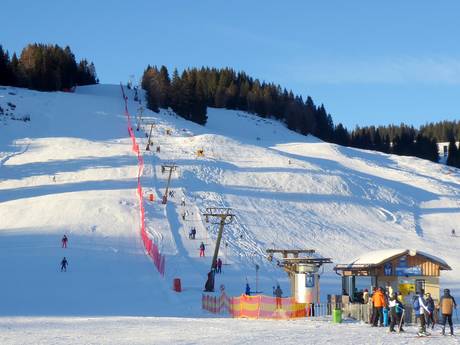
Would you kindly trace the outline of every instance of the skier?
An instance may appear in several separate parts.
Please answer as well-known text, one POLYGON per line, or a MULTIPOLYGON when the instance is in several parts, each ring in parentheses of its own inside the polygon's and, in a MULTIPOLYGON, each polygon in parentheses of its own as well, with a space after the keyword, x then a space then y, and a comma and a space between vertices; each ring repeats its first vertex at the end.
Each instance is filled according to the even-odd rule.
POLYGON ((413 297, 413 308, 415 312, 416 317, 419 318, 420 322, 419 330, 418 335, 421 336, 427 336, 431 334, 426 332, 426 322, 425 313, 428 314, 430 313, 423 297, 424 293, 423 289, 413 297))
POLYGON ((455 229, 453 229, 451 230, 451 234, 454 238, 456 235, 455 229))
POLYGON ((383 289, 381 287, 373 294, 372 299, 374 311, 373 327, 377 327, 378 323, 380 327, 383 327, 383 308, 386 307, 385 298, 383 293, 383 289))
POLYGON ((67 235, 66 237, 65 233, 61 241, 62 243, 62 248, 67 248, 67 244, 68 240, 67 235))
POLYGON ((221 274, 222 272, 222 260, 219 258, 218 257, 216 264, 217 269, 216 273, 221 274))
POLYGON ((156 148, 156 152, 159 153, 160 153, 160 146, 157 146, 156 148))
POLYGON ((182 197, 181 200, 181 206, 185 206, 185 197, 182 197))
POLYGON ((390 327, 389 331, 392 332, 396 332, 395 327, 396 324, 399 324, 399 321, 396 309, 398 305, 397 302, 397 296, 395 292, 394 294, 390 296, 389 303, 390 312, 389 310, 390 318, 390 327))
POLYGON ((425 298, 426 304, 426 305, 430 313, 427 318, 427 325, 429 328, 431 324, 431 329, 433 329, 435 325, 434 315, 435 305, 430 293, 426 293, 425 295, 426 299, 425 298))
POLYGON ((369 300, 369 293, 367 287, 365 290, 364 288, 363 295, 363 304, 368 304, 369 300))
POLYGON ((67 268, 68 262, 65 257, 64 257, 61 262, 61 273, 63 270, 65 273, 67 268))
POLYGON ((282 296, 283 292, 278 283, 276 289, 274 289, 273 294, 275 295, 276 301, 276 309, 281 309, 282 307, 282 296))
POLYGON ((400 298, 401 293, 395 293, 396 295, 396 309, 397 319, 399 323, 399 327, 398 331, 401 332, 405 332, 403 328, 402 328, 404 324, 404 320, 405 310, 404 305, 400 298))
POLYGON ((450 295, 450 290, 448 289, 444 289, 444 294, 441 298, 440 302, 439 303, 439 309, 440 307, 443 320, 442 318, 442 334, 445 335, 445 331, 446 321, 449 325, 450 329, 450 335, 454 335, 453 329, 452 318, 453 310, 456 309, 457 305, 455 300, 453 296, 450 295))
POLYGON ((373 297, 375 294, 377 290, 377 288, 375 287, 372 288, 372 293, 369 297, 371 298, 369 299, 372 305, 370 319, 370 323, 372 327, 376 327, 374 326, 374 322, 376 315, 376 308, 374 306, 373 301, 373 297))
POLYGON ((192 239, 195 239, 196 237, 196 229, 194 226, 191 231, 192 233, 192 239))
POLYGON ((203 242, 202 241, 199 248, 200 250, 200 257, 204 257, 205 255, 205 246, 203 242))
POLYGON ((245 291, 245 295, 249 296, 251 295, 251 291, 248 281, 246 284, 245 291))
POLYGON ((56 177, 57 176, 53 175, 53 182, 56 182, 56 177))
POLYGON ((193 229, 190 229, 188 236, 190 240, 191 239, 194 237, 192 237, 193 235, 193 229))
POLYGON ((182 218, 185 222, 186 214, 184 211, 182 214, 182 218))

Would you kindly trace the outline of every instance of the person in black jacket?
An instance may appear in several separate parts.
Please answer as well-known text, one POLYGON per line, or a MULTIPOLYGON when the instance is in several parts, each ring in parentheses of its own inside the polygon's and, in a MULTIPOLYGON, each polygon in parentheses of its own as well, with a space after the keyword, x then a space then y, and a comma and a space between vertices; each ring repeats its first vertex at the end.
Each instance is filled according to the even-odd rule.
POLYGON ((68 265, 68 262, 65 257, 64 257, 61 262, 61 273, 63 270, 65 273, 68 265))
POLYGON ((430 312, 427 316, 427 327, 430 327, 431 324, 431 329, 433 329, 435 325, 434 313, 435 309, 435 305, 430 293, 426 293, 425 296, 426 305, 428 309, 430 312))

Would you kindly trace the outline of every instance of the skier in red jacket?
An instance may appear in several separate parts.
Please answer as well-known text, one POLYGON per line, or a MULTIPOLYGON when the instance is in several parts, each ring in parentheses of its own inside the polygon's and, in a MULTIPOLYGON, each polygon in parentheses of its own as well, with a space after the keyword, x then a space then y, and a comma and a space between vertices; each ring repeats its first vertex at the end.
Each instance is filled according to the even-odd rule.
POLYGON ((62 248, 67 248, 67 244, 68 240, 67 235, 66 237, 65 233, 61 241, 62 243, 62 248))

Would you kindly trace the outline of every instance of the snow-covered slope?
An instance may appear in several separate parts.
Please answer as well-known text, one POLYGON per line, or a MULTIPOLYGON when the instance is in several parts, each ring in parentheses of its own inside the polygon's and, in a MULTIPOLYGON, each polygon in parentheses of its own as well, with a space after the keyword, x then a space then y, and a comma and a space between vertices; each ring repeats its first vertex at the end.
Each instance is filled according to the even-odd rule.
MULTIPOLYGON (((291 132, 278 122, 259 118, 243 112, 209 108, 207 125, 203 127, 187 121, 166 110, 156 114, 148 111, 137 134, 146 164, 142 181, 144 189, 159 199, 164 191, 167 176, 161 172, 161 164, 174 162, 178 167, 171 180, 175 195, 165 207, 156 201, 146 203, 147 227, 166 256, 166 278, 161 278, 143 251, 139 236, 139 214, 135 191, 137 167, 128 137, 119 86, 99 85, 78 88, 75 94, 34 92, 21 89, 0 88, 0 106, 6 108, 8 102, 14 103, 16 116, 30 115, 31 122, 16 121, 5 115, 0 121, 0 271, 4 279, 0 287, 0 315, 201 315, 200 299, 217 232, 216 225, 203 222, 200 211, 209 206, 233 207, 237 220, 225 228, 221 254, 226 264, 216 283, 225 285, 230 294, 241 294, 247 278, 255 291, 255 264, 261 265, 259 290, 269 293, 277 280, 289 292, 286 275, 263 257, 265 249, 274 247, 311 248, 337 262, 345 262, 371 249, 414 248, 442 257, 454 270, 443 275, 443 284, 459 291, 458 271, 460 267, 459 238, 450 237, 450 231, 460 220, 460 175, 456 170, 411 157, 401 157, 342 147, 291 132), (146 136, 151 120, 155 122, 152 135, 153 151, 146 152, 146 136), (182 278, 184 292, 178 295, 170 290, 174 277, 182 278), (64 255, 70 260, 69 273, 60 273, 58 263, 64 255), (70 238, 69 249, 60 249, 60 238, 66 232, 70 238), (198 248, 200 241, 207 243, 207 256, 200 259, 198 248), (195 225, 198 239, 188 240, 188 230, 195 225), (199 158, 195 152, 204 149, 204 156, 199 158), (179 204, 182 197, 187 201, 185 207, 179 204), (160 145, 160 154, 154 151, 160 145)), ((331 265, 322 279, 322 293, 339 291, 340 279, 331 272, 331 265)), ((135 115, 139 106, 129 92, 129 111, 135 115)))

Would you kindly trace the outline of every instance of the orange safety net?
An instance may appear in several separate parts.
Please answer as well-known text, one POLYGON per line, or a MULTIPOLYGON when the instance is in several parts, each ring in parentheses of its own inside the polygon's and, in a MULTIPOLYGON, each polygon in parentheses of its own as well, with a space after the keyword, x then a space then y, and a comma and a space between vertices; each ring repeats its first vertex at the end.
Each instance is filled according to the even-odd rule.
POLYGON ((257 319, 261 318, 266 319, 284 319, 303 318, 307 316, 306 309, 306 304, 296 303, 294 298, 282 298, 260 295, 250 296, 242 295, 239 297, 233 297, 231 300, 231 312, 233 317, 238 318, 253 318, 257 319))
POLYGON ((128 132, 132 142, 132 149, 136 154, 138 159, 137 192, 139 198, 140 208, 140 224, 141 236, 144 247, 151 258, 155 266, 161 275, 164 276, 165 270, 165 256, 161 254, 157 246, 150 237, 148 232, 146 231, 145 222, 145 213, 142 187, 141 182, 141 178, 144 166, 144 161, 139 149, 139 145, 137 144, 133 129, 131 125, 131 118, 128 109, 127 99, 122 85, 120 85, 125 105, 125 113, 128 125, 128 132))
POLYGON ((260 295, 251 296, 243 295, 236 297, 229 297, 223 292, 220 296, 202 295, 202 307, 203 309, 216 314, 229 313, 232 317, 237 318, 270 319, 288 319, 303 318, 307 317, 307 305, 295 302, 294 298, 282 298, 260 295))

